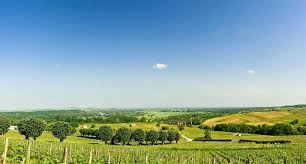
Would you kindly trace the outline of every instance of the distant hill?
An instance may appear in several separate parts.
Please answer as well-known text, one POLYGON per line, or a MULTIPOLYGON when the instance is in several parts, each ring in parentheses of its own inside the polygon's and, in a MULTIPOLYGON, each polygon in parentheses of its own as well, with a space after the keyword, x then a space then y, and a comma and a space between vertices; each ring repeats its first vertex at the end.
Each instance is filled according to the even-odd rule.
POLYGON ((297 118, 299 121, 298 125, 301 125, 306 124, 306 108, 301 108, 299 105, 299 108, 293 108, 295 109, 282 107, 281 110, 274 111, 258 112, 241 113, 237 114, 233 114, 225 116, 213 118, 205 121, 203 124, 211 126, 218 124, 224 123, 243 124, 258 125, 263 124, 272 125, 276 123, 289 123, 297 118))

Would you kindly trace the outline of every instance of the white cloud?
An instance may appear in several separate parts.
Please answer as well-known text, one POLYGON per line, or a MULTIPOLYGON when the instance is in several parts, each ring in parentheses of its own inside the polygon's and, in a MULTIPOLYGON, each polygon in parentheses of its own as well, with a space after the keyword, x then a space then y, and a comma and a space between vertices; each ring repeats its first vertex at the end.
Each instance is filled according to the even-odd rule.
POLYGON ((256 71, 252 69, 251 69, 247 71, 248 74, 252 76, 256 74, 256 71))
POLYGON ((168 68, 168 66, 169 65, 165 64, 158 63, 152 66, 154 67, 151 68, 158 70, 164 70, 168 68))

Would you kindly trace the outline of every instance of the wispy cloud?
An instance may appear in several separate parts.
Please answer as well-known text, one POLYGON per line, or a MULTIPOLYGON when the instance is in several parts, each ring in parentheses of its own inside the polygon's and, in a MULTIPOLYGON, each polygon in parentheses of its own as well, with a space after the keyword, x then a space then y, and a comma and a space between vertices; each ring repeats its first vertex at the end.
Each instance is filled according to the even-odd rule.
POLYGON ((252 76, 256 74, 256 71, 253 69, 251 69, 247 71, 248 74, 252 76))
POLYGON ((158 63, 152 66, 154 67, 151 68, 158 70, 164 70, 168 68, 168 65, 166 64, 158 63))

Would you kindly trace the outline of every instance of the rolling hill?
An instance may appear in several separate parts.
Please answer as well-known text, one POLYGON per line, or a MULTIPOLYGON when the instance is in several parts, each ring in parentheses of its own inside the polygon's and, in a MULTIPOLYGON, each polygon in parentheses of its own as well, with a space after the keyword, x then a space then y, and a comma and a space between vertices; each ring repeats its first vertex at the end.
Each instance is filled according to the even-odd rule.
POLYGON ((237 114, 233 114, 225 116, 218 117, 207 120, 202 124, 206 125, 211 126, 218 124, 225 123, 225 124, 229 123, 238 124, 243 124, 258 125, 263 124, 272 125, 278 123, 289 123, 297 118, 299 121, 298 125, 302 125, 306 123, 306 108, 302 108, 300 109, 295 109, 293 110, 289 109, 285 110, 285 109, 278 111, 257 112, 243 113, 237 114))

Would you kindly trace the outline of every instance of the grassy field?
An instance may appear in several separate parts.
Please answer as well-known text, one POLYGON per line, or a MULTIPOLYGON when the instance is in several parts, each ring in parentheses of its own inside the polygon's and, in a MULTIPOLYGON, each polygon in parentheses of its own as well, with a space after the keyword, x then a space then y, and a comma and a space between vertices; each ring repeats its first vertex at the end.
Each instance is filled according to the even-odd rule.
MULTIPOLYGON (((236 133, 230 132, 221 132, 213 131, 212 130, 211 135, 213 139, 233 139, 231 140, 245 139, 260 140, 258 141, 265 140, 289 140, 293 142, 294 143, 301 144, 305 144, 306 146, 306 136, 304 135, 281 136, 270 136, 266 135, 248 134, 242 134, 242 136, 232 136, 236 133)), ((108 125, 115 129, 122 127, 133 129, 141 128, 145 130, 150 130, 152 129, 157 130, 161 129, 162 126, 168 126, 168 127, 173 129, 177 129, 177 126, 173 125, 166 125, 162 124, 158 127, 157 128, 156 123, 137 123, 132 127, 131 128, 129 123, 124 123, 120 124, 106 124, 108 125)), ((204 130, 198 128, 198 127, 194 126, 192 127, 185 127, 185 129, 180 132, 182 136, 183 135, 191 139, 204 136, 204 130)), ((68 137, 64 142, 67 143, 99 143, 103 143, 94 139, 90 139, 79 137, 79 132, 77 132, 77 133, 73 135, 68 137)), ((51 133, 47 132, 45 132, 36 140, 41 141, 51 141, 58 142, 58 139, 54 137, 51 133)), ((17 131, 13 131, 11 130, 3 136, 0 137, 1 138, 8 138, 6 137, 17 139, 24 139, 24 136, 20 135, 17 131)), ((97 128, 102 125, 97 124, 96 126, 97 128)), ((181 142, 185 142, 185 141, 182 137, 181 142)))
POLYGON ((226 116, 219 117, 207 120, 203 124, 211 126, 222 123, 246 124, 255 125, 263 124, 272 125, 276 123, 289 123, 295 119, 298 119, 299 121, 298 125, 302 125, 306 123, 306 110, 305 108, 303 109, 295 110, 289 111, 291 110, 286 110, 284 109, 280 111, 276 111, 258 112, 243 113, 239 114, 234 114, 226 116))
MULTIPOLYGON (((296 144, 302 144, 306 146, 306 136, 304 135, 300 135, 280 136, 272 136, 266 135, 250 134, 246 134, 242 133, 240 137, 238 136, 234 136, 235 133, 233 132, 224 132, 212 131, 211 133, 211 137, 214 139, 232 139, 233 141, 241 139, 246 139, 262 141, 269 140, 289 140, 296 144)), ((193 139, 199 137, 203 137, 204 135, 204 130, 200 129, 196 127, 191 127, 193 128, 186 127, 182 132, 181 130, 181 134, 189 138, 193 139)))
MULTIPOLYGON (((248 134, 242 134, 242 137, 233 136, 234 133, 226 132, 211 132, 212 139, 232 139, 234 142, 224 143, 218 142, 186 142, 183 138, 176 144, 154 145, 156 146, 146 145, 139 145, 132 142, 132 146, 112 145, 105 145, 104 142, 93 139, 78 137, 79 133, 70 136, 62 143, 50 133, 45 132, 35 141, 32 140, 30 158, 27 163, 48 163, 50 164, 63 163, 63 158, 64 150, 67 149, 68 153, 68 159, 69 163, 78 164, 87 164, 90 159, 94 163, 156 163, 228 163, 232 162, 241 164, 246 163, 261 163, 265 164, 271 163, 302 163, 306 162, 306 136, 299 135, 295 136, 271 136, 248 134), (235 142, 238 139, 267 140, 289 140, 293 142, 292 144, 264 144, 242 143, 235 142)), ((27 141, 16 131, 11 130, 0 138, 0 153, 3 153, 5 141, 6 138, 9 138, 8 163, 21 163, 27 156, 27 141)), ((174 125, 162 125, 157 128, 156 123, 138 123, 130 127, 130 124, 127 123, 123 124, 109 124, 112 128, 117 129, 121 127, 125 127, 133 129, 140 128, 147 130, 152 129, 158 130, 163 126, 168 126, 171 128, 178 128, 174 125)), ((189 138, 203 137, 205 131, 195 126, 191 127, 187 127, 179 133, 189 138)), ((101 125, 95 125, 98 127, 101 125)))

